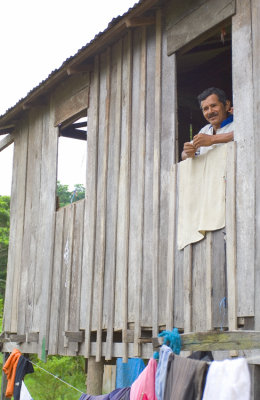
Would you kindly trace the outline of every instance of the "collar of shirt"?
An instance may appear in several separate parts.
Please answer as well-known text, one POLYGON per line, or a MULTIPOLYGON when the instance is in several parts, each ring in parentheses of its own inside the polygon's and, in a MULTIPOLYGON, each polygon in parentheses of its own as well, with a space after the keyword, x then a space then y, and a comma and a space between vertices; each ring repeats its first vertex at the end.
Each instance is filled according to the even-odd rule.
MULTIPOLYGON (((232 122, 233 122, 233 116, 232 114, 229 116, 224 120, 222 122, 220 126, 220 128, 222 128, 232 122)), ((212 127, 212 126, 210 123, 209 129, 213 128, 212 127)))

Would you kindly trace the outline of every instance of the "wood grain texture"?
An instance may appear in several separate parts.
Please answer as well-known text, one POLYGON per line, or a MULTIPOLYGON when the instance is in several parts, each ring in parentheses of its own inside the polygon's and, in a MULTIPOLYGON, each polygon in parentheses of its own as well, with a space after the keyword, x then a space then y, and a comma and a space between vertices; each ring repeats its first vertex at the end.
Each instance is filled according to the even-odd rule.
POLYGON ((233 96, 234 108, 235 128, 234 134, 237 145, 236 184, 236 213, 237 235, 237 281, 238 299, 237 310, 238 316, 254 316, 254 294, 252 290, 255 281, 254 268, 255 240, 248 240, 254 237, 255 231, 255 167, 254 150, 255 146, 254 139, 254 109, 252 69, 253 64, 252 53, 251 2, 247 2, 246 7, 243 1, 237 0, 236 5, 237 8, 236 13, 232 20, 232 62, 233 84, 233 96), (243 95, 247 92, 247 96, 243 95))
POLYGON ((123 41, 122 79, 122 114, 121 137, 120 159, 119 178, 118 216, 117 223, 117 240, 116 271, 116 285, 115 316, 115 327, 121 319, 122 323, 123 336, 124 348, 123 360, 126 362, 128 357, 128 344, 124 340, 128 325, 128 272, 129 250, 129 228, 130 206, 130 168, 131 130, 132 124, 131 117, 132 95, 132 32, 129 32, 123 41), (116 315, 119 315, 119 321, 117 322, 116 315))
POLYGON ((97 175, 98 153, 98 140, 99 118, 99 102, 100 80, 99 76, 100 66, 99 56, 95 57, 94 71, 90 91, 90 103, 88 113, 88 137, 87 146, 88 146, 86 190, 86 201, 84 223, 83 257, 82 266, 81 306, 80 315, 80 325, 81 329, 85 329, 84 355, 88 358, 90 350, 90 338, 93 304, 93 292, 95 249, 96 223, 97 201, 97 175))
POLYGON ((10 230, 9 237, 8 260, 6 287, 4 311, 4 319, 3 326, 5 331, 17 332, 18 307, 19 301, 19 291, 20 277, 21 259, 23 236, 23 229, 25 202, 26 171, 27 159, 28 133, 28 128, 26 122, 22 124, 17 128, 15 139, 13 158, 13 168, 11 194, 10 215, 10 230))
POLYGON ((156 42, 155 55, 155 118, 153 156, 153 321, 152 319, 153 336, 158 335, 159 329, 159 323, 158 319, 159 315, 159 237, 160 215, 160 174, 161 152, 161 114, 162 110, 161 105, 161 101, 162 93, 161 95, 162 65, 162 12, 160 10, 156 12, 156 33, 155 42, 156 42))
POLYGON ((135 291, 136 289, 135 304, 135 355, 139 356, 141 351, 140 346, 138 343, 138 339, 141 333, 141 323, 142 301, 142 281, 143 259, 143 246, 144 202, 144 189, 145 167, 145 154, 146 150, 145 145, 145 137, 146 133, 145 126, 145 115, 146 93, 146 29, 141 27, 141 52, 139 61, 140 67, 139 108, 138 119, 139 123, 138 146, 138 158, 137 162, 138 168, 137 195, 136 201, 134 205, 137 211, 136 219, 135 242, 135 251, 137 256, 136 265, 136 284, 135 291))
POLYGON ((51 298, 50 318, 49 329, 49 335, 48 354, 53 355, 58 354, 58 350, 59 330, 63 328, 59 324, 61 305, 62 266, 63 266, 63 247, 64 245, 63 240, 64 220, 65 208, 62 208, 56 213, 55 218, 56 221, 55 226, 54 251, 53 260, 53 266, 51 298))
POLYGON ((232 142, 228 144, 227 155, 228 164, 226 182, 226 231, 227 235, 226 242, 227 276, 227 286, 228 308, 228 322, 229 330, 233 330, 237 329, 237 300, 238 296, 237 279, 237 260, 236 256, 237 252, 236 229, 236 182, 235 178, 236 174, 236 142, 232 142))
POLYGON ((193 3, 193 8, 190 9, 188 13, 184 13, 174 25, 169 28, 168 33, 168 55, 170 55, 178 50, 185 45, 233 15, 235 12, 235 0, 220 0, 217 2, 210 0, 202 3, 198 1, 195 9, 195 3, 193 3), (192 25, 193 29, 189 29, 192 25))
MULTIPOLYGON (((97 315, 97 347, 96 360, 98 363, 101 359, 102 331, 103 319, 103 305, 104 283, 105 257, 106 229, 106 217, 107 193, 106 189, 108 168, 109 135, 109 121, 110 107, 111 85, 111 48, 108 48, 106 55, 104 67, 105 67, 105 72, 104 76, 105 80, 105 98, 104 131, 100 128, 99 145, 98 168, 97 195, 97 215, 96 238, 95 266, 96 270, 97 284, 97 307, 96 311, 97 315)), ((104 97, 100 100, 104 103, 104 97)))
POLYGON ((6 137, 0 140, 0 152, 2 151, 14 142, 14 134, 8 134, 6 137))
MULTIPOLYGON (((120 152, 121 130, 122 79, 122 41, 120 41, 112 48, 111 83, 110 112, 109 119, 109 145, 108 164, 107 187, 107 203, 106 245, 105 268, 105 279, 108 283, 108 295, 106 298, 104 292, 104 310, 107 304, 107 343, 106 360, 112 360, 112 355, 113 333, 115 321, 115 299, 116 277, 117 230, 117 223, 118 217, 121 218, 118 213, 119 179, 119 160, 120 152)), ((122 330, 122 323, 120 323, 121 327, 122 330)))
MULTIPOLYGON (((259 52, 260 44, 260 28, 259 24, 260 14, 260 3, 256 0, 252 0, 251 3, 252 27, 252 38, 253 60, 253 93, 254 97, 253 101, 254 107, 254 127, 255 171, 255 208, 256 206, 255 215, 256 220, 255 233, 255 242, 259 244, 260 236, 260 191, 258 182, 260 181, 260 166, 258 157, 260 146, 260 139, 257 133, 260 120, 259 121, 260 111, 260 79, 259 75, 260 67, 260 56, 259 52)), ((260 293, 258 289, 260 284, 260 250, 258 245, 255 248, 255 308, 254 312, 255 316, 255 329, 260 331, 260 293)))

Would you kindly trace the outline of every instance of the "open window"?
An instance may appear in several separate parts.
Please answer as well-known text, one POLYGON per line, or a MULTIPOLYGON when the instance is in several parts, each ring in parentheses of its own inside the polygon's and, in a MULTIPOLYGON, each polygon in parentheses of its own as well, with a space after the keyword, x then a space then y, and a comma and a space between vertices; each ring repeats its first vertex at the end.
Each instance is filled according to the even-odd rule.
POLYGON ((57 192, 57 209, 68 204, 85 198, 86 176, 87 139, 87 114, 79 118, 75 116, 75 120, 71 120, 68 122, 60 124, 59 129, 58 158, 57 192))
POLYGON ((76 75, 63 83, 57 91, 55 99, 56 100, 55 109, 55 121, 54 126, 58 127, 59 138, 58 143, 57 201, 57 209, 75 201, 85 198, 86 174, 87 144, 87 115, 89 96, 89 85, 85 83, 86 77, 76 75))
POLYGON ((178 123, 178 148, 177 161, 181 161, 181 154, 184 142, 190 141, 195 134, 197 134, 202 127, 207 124, 198 105, 197 97, 202 91, 209 87, 218 87, 222 89, 226 92, 228 98, 232 101, 232 77, 231 32, 231 21, 212 33, 208 38, 188 50, 177 52, 177 79, 178 123))

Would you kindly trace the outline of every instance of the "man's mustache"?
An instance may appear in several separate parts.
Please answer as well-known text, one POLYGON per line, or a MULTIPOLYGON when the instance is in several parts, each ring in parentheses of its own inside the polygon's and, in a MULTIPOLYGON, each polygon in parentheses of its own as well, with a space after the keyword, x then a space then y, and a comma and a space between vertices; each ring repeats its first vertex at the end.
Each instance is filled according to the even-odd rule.
POLYGON ((211 113, 213 114, 209 114, 208 117, 209 118, 211 118, 217 116, 219 115, 216 113, 211 113))

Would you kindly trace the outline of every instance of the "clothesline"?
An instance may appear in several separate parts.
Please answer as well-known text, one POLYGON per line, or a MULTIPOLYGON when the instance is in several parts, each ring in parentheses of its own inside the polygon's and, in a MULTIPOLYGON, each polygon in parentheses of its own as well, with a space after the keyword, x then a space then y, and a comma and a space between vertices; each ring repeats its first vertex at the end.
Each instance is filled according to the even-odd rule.
POLYGON ((67 382, 50 372, 30 360, 29 360, 32 364, 42 370, 46 373, 52 376, 56 379, 60 381, 70 387, 82 394, 85 392, 83 392, 67 382))

